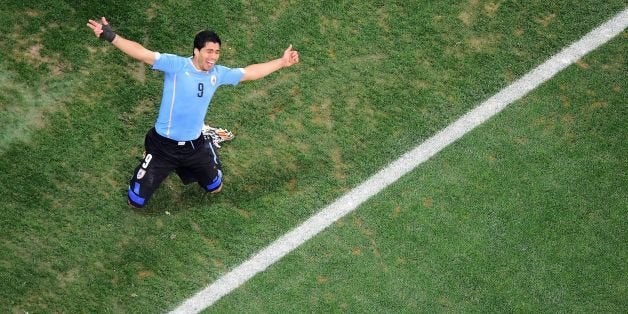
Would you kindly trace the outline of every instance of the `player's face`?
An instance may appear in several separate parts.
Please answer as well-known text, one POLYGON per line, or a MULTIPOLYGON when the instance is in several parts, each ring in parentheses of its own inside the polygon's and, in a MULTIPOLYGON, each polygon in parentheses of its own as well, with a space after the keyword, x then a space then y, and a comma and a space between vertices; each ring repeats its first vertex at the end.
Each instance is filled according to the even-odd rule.
POLYGON ((220 54, 220 44, 212 42, 207 42, 204 47, 199 50, 195 48, 195 54, 194 58, 196 66, 203 71, 209 71, 215 64, 219 58, 220 54))

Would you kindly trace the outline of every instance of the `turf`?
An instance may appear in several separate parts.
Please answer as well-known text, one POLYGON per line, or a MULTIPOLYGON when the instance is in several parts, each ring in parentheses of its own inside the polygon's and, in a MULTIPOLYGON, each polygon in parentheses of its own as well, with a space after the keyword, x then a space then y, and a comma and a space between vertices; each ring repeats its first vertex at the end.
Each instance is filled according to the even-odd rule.
MULTIPOLYGON (((4 2, 0 11, 0 130, 0 200, 0 302, 0 312, 165 312, 420 142, 624 8, 625 1, 483 1, 381 2, 377 1, 297 2, 200 2, 55 1, 4 2), (105 15, 119 33, 157 51, 190 55, 194 32, 210 26, 223 37, 222 64, 232 67, 277 58, 290 42, 301 53, 301 63, 263 80, 217 91, 207 121, 233 131, 237 137, 220 150, 226 176, 224 193, 205 197, 197 186, 183 186, 175 176, 166 180, 145 210, 132 211, 124 203, 128 178, 141 157, 144 134, 155 120, 163 77, 95 38, 85 25, 88 19, 105 15)), ((626 80, 626 32, 399 182, 284 261, 210 309, 217 312, 288 311, 408 312, 437 310, 472 311, 594 311, 625 312, 626 204, 626 80)))
POLYGON ((581 61, 438 155, 311 241, 219 302, 207 312, 385 312, 406 313, 429 312, 580 312, 623 312, 628 306, 624 297, 626 290, 626 185, 627 148, 621 131, 626 128, 624 43, 621 37, 581 61))

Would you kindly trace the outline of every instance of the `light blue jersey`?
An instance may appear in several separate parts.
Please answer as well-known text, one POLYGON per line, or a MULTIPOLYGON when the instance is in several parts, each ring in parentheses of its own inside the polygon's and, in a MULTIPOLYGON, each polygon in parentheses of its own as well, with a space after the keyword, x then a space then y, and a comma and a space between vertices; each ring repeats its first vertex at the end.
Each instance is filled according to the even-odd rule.
POLYGON ((200 136, 206 114, 212 98, 217 88, 221 85, 237 85, 244 74, 244 70, 240 68, 231 69, 225 66, 215 65, 207 72, 197 70, 193 64, 191 57, 187 58, 169 54, 157 54, 153 69, 163 71, 165 75, 162 99, 157 120, 155 126, 157 133, 165 137, 178 141, 188 141, 196 139, 200 136))

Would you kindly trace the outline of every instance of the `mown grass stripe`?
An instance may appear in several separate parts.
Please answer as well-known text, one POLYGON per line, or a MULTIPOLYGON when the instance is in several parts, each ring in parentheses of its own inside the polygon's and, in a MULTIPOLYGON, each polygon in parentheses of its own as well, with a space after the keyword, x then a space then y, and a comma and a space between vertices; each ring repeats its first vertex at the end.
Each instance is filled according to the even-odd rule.
POLYGON ((258 273, 263 271, 273 264, 339 219, 354 210, 367 200, 470 131, 488 120, 509 105, 527 94, 588 53, 594 50, 622 32, 628 25, 628 8, 586 35, 481 104, 441 131, 401 157, 337 200, 226 274, 179 305, 172 313, 196 313, 210 306, 223 297, 246 282, 258 273))

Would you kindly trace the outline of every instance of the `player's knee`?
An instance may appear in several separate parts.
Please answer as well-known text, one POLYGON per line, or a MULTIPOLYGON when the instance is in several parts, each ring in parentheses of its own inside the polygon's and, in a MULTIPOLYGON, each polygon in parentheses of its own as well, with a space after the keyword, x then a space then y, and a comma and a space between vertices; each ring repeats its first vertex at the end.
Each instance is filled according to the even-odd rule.
POLYGON ((209 192, 212 193, 212 194, 221 192, 222 188, 223 185, 221 184, 218 188, 212 191, 209 192))
POLYGON ((219 185, 211 184, 204 186, 205 191, 213 194, 215 193, 219 193, 222 189, 223 186, 222 183, 217 184, 219 185))
POLYGON ((217 193, 221 191, 222 187, 222 172, 219 170, 216 177, 209 184, 203 185, 203 187, 207 192, 212 193, 217 193))
POLYGON ((131 182, 128 192, 128 204, 133 207, 137 208, 141 208, 145 205, 147 200, 145 197, 141 197, 139 192, 140 184, 137 182, 131 182))

